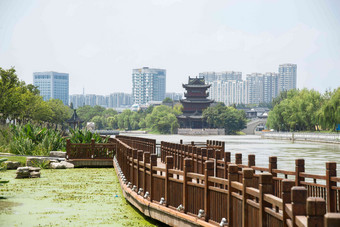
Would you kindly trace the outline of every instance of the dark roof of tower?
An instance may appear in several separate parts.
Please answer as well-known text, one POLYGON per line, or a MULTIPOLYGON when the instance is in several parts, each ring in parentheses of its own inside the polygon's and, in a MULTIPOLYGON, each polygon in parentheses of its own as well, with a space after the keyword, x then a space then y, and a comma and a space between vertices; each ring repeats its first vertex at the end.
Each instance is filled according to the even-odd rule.
POLYGON ((68 123, 83 123, 84 121, 79 118, 76 112, 76 109, 74 109, 74 112, 71 118, 66 121, 68 123))

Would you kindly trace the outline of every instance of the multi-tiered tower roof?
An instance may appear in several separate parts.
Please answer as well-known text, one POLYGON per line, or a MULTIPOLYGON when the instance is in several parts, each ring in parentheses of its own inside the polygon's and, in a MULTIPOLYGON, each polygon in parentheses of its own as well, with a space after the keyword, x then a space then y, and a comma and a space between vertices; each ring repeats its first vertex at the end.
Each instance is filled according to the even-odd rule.
POLYGON ((202 116, 202 112, 205 108, 209 107, 213 100, 208 99, 209 94, 206 90, 211 86, 206 84, 204 78, 190 78, 189 76, 189 80, 188 84, 181 85, 187 90, 184 94, 186 98, 180 100, 183 106, 183 114, 178 117, 179 122, 181 128, 203 128, 207 126, 202 116))

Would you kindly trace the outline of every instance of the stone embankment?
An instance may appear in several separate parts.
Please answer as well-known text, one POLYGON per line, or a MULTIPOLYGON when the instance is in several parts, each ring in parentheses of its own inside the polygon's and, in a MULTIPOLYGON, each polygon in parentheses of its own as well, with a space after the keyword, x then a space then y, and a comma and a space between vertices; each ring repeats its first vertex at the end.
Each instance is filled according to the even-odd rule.
POLYGON ((296 141, 320 142, 340 144, 340 133, 307 133, 287 132, 262 132, 261 137, 261 138, 268 139, 276 139, 296 141))

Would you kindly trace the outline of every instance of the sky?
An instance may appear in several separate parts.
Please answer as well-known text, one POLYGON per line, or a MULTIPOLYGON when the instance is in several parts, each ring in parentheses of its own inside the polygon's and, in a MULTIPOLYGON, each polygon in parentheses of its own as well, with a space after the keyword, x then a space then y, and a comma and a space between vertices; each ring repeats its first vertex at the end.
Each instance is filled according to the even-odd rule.
POLYGON ((132 69, 144 67, 167 69, 167 92, 185 92, 180 84, 188 82, 188 76, 193 77, 204 71, 241 71, 245 80, 246 74, 253 73, 277 72, 279 64, 290 63, 297 64, 297 88, 314 89, 323 92, 327 89, 340 87, 340 1, 335 0, 212 0, 41 0, 0 0, 0 67, 7 69, 14 66, 19 78, 27 83, 33 83, 33 72, 52 71, 70 73, 70 94, 81 94, 84 88, 86 94, 95 94, 106 95, 116 92, 132 93, 132 69))

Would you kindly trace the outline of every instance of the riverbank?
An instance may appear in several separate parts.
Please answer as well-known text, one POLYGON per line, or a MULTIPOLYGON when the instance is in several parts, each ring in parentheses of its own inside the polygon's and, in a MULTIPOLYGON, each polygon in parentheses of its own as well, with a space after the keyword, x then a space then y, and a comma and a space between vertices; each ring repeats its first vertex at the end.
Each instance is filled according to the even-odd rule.
POLYGON ((15 174, 15 170, 10 170, 0 173, 3 180, 9 180, 9 183, 0 187, 0 196, 5 198, 0 199, 0 226, 107 226, 154 226, 157 224, 150 219, 146 219, 141 213, 132 208, 122 195, 118 179, 113 169, 90 169, 41 170, 41 178, 31 179, 14 179, 15 174))
POLYGON ((289 140, 293 142, 296 141, 305 141, 314 142, 329 143, 340 144, 340 133, 309 133, 289 132, 262 132, 261 134, 261 138, 266 139, 270 139, 289 140))

